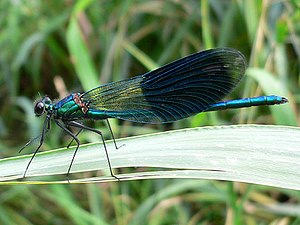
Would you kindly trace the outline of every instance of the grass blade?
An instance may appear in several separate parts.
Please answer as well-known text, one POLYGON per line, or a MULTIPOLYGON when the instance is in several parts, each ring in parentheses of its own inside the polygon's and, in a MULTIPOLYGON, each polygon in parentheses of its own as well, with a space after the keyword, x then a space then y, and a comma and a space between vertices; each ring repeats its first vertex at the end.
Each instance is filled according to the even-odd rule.
MULTIPOLYGON (((207 179, 228 180, 267 185, 300 190, 299 172, 300 152, 300 129, 293 127, 253 125, 243 125, 239 126, 227 126, 186 129, 141 136, 117 140, 118 144, 126 144, 122 148, 115 150, 112 142, 107 142, 113 168, 138 167, 157 168, 149 172, 139 172, 128 174, 119 174, 118 177, 125 180, 149 179, 158 178, 188 178, 207 179)), ((38 154, 29 168, 28 175, 32 177, 59 174, 65 174, 73 154, 73 150, 64 148, 45 152, 38 154)), ((71 173, 107 169, 107 163, 105 158, 102 144, 96 143, 81 146, 73 165, 71 173)), ((31 155, 22 156, 4 159, 0 160, 0 177, 3 182, 22 177, 26 165, 31 155)), ((78 183, 112 181, 111 177, 102 177, 92 177, 71 181, 78 183)), ((30 184, 35 182, 24 181, 30 184)))

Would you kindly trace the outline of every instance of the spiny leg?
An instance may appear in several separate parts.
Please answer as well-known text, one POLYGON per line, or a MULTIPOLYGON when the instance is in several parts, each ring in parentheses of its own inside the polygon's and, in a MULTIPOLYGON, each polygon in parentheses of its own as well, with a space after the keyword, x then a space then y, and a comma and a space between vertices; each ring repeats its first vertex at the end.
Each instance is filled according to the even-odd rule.
POLYGON ((45 136, 47 132, 50 128, 50 121, 51 115, 49 114, 47 114, 46 119, 45 119, 43 127, 42 134, 40 135, 36 138, 31 141, 28 142, 19 152, 20 152, 34 140, 35 140, 40 136, 41 136, 40 143, 36 150, 34 152, 26 167, 25 171, 23 175, 23 178, 25 178, 30 165, 33 160, 33 159, 36 155, 42 145, 44 141, 45 136))
MULTIPOLYGON (((125 146, 125 144, 122 144, 122 145, 118 147, 116 143, 116 141, 111 127, 108 119, 106 119, 107 124, 111 135, 116 149, 118 149, 122 147, 123 146, 125 146)), ((82 132, 83 128, 81 128, 75 135, 77 138, 78 136, 81 132, 82 132)), ((74 140, 73 138, 67 146, 68 149, 74 140)))
POLYGON ((75 140, 77 144, 76 148, 73 154, 72 160, 71 160, 66 176, 69 183, 69 177, 70 171, 76 155, 79 148, 80 142, 78 138, 69 130, 57 120, 55 120, 55 123, 61 128, 75 140))
MULTIPOLYGON (((82 131, 84 129, 80 129, 75 135, 77 138, 78 136, 82 131)), ((68 149, 74 140, 74 138, 72 138, 72 139, 68 145, 67 146, 68 149)))
POLYGON ((20 149, 18 153, 21 153, 27 146, 31 145, 31 144, 42 136, 42 134, 38 135, 37 137, 35 137, 29 141, 20 149))
POLYGON ((114 135, 111 127, 108 119, 106 119, 107 124, 111 134, 116 150, 117 149, 121 148, 121 147, 126 145, 124 144, 122 144, 122 145, 118 147, 116 143, 114 135))
POLYGON ((107 149, 102 132, 96 129, 86 126, 75 121, 71 121, 67 123, 67 125, 76 127, 84 129, 97 133, 101 137, 103 144, 107 160, 107 161, 109 168, 111 176, 118 180, 119 182, 120 180, 120 179, 114 175, 113 171, 112 170, 111 164, 108 153, 107 149))

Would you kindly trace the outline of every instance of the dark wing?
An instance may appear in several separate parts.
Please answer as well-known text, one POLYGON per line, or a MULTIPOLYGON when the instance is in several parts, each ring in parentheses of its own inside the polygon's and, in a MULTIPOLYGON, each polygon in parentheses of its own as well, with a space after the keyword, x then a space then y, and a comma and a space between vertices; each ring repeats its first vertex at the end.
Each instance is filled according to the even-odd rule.
POLYGON ((246 62, 244 56, 237 50, 226 48, 220 48, 199 52, 173 62, 150 72, 129 79, 100 86, 87 92, 82 95, 82 100, 89 103, 89 109, 93 111, 102 111, 107 117, 146 123, 161 123, 174 121, 182 119, 206 110, 213 104, 223 99, 236 86, 243 76, 246 68, 246 62))

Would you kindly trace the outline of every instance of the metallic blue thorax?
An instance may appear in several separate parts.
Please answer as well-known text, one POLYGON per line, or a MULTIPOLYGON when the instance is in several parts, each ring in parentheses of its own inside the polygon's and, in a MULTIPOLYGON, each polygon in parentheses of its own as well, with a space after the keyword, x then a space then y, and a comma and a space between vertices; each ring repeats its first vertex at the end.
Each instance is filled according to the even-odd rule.
POLYGON ((108 117, 103 110, 89 110, 87 106, 87 103, 83 102, 81 102, 80 97, 80 93, 73 93, 60 101, 54 104, 53 107, 54 118, 63 120, 64 121, 70 121, 84 119, 104 119, 108 117), (85 106, 84 108, 82 107, 85 106))

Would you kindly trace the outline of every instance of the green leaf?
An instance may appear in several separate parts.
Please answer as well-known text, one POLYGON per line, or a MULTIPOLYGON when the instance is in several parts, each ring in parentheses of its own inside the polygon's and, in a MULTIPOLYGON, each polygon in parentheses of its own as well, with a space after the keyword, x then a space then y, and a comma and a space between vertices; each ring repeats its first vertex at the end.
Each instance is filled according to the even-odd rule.
POLYGON ((67 31, 66 36, 68 48, 70 52, 71 58, 77 74, 84 89, 84 90, 88 90, 93 88, 99 83, 97 74, 96 69, 93 63, 93 61, 86 44, 83 38, 82 32, 77 21, 77 10, 71 18, 67 31))
POLYGON ((132 43, 126 40, 124 40, 123 43, 124 48, 133 56, 147 68, 147 69, 152 70, 156 69, 159 67, 152 59, 139 49, 132 43))
POLYGON ((211 22, 209 21, 211 17, 210 18, 209 11, 209 4, 207 0, 202 0, 201 9, 202 26, 203 32, 203 36, 204 44, 206 48, 212 48, 214 47, 213 40, 212 36, 213 38, 211 27, 211 22))
MULTIPOLYGON (((182 178, 227 180, 259 184, 292 189, 300 190, 299 170, 300 154, 300 129, 295 127, 256 125, 240 125, 234 126, 204 127, 200 128, 178 130, 116 140, 118 144, 123 146, 116 151, 111 141, 107 142, 110 160, 113 168, 140 167, 153 168, 152 171, 142 172, 135 172, 128 174, 116 174, 122 180, 129 180, 163 178, 182 178)), ((16 183, 55 183, 68 181, 42 182, 33 177, 42 176, 44 181, 47 175, 65 174, 68 168, 75 148, 64 148, 37 154, 29 168, 27 175, 33 181, 20 181, 16 183)), ((102 143, 92 143, 94 144, 81 145, 74 162, 71 173, 104 170, 108 168, 102 143)), ((6 181, 22 178, 25 168, 31 155, 24 155, 0 160, 0 175, 2 184, 11 183, 6 181)), ((69 181, 77 183, 115 181, 111 176, 99 176, 69 181)))

